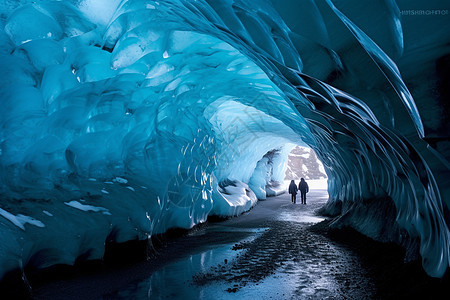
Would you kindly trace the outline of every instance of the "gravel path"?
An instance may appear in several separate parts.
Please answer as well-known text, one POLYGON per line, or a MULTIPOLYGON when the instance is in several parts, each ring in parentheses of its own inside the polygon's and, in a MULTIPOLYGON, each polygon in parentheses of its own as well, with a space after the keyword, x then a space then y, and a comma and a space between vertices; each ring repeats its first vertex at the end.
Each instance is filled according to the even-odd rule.
POLYGON ((313 223, 321 219, 314 219, 314 211, 323 205, 324 193, 317 191, 309 194, 309 205, 291 204, 287 194, 261 202, 249 215, 255 214, 254 218, 246 215, 242 219, 230 220, 222 226, 244 226, 266 228, 258 237, 248 242, 235 243, 233 249, 244 249, 243 253, 231 262, 212 267, 209 271, 197 274, 194 278, 194 283, 201 286, 217 281, 226 281, 229 285, 226 291, 234 294, 248 285, 261 284, 261 291, 270 290, 277 287, 262 286, 266 277, 289 277, 293 284, 288 291, 292 294, 279 295, 284 298, 321 299, 372 299, 376 289, 370 282, 368 275, 361 266, 359 257, 351 251, 310 228, 313 223), (272 215, 268 216, 260 212, 265 210, 267 206, 271 206, 272 215), (259 218, 258 215, 264 215, 266 218, 259 218))
MULTIPOLYGON (((420 263, 402 264, 403 251, 395 246, 376 243, 349 230, 330 231, 324 218, 316 216, 314 212, 324 205, 328 196, 326 190, 313 190, 308 194, 307 205, 291 203, 288 194, 261 201, 250 211, 239 217, 220 222, 211 222, 181 234, 167 235, 160 240, 154 240, 157 244, 150 258, 144 261, 132 261, 117 265, 96 265, 67 273, 55 272, 46 278, 37 276, 39 280, 30 280, 33 299, 231 299, 394 299, 415 298, 432 299, 440 293, 449 293, 449 280, 429 279, 421 270, 420 263)), ((122 253, 120 257, 127 258, 136 256, 136 249, 129 253, 122 253)))

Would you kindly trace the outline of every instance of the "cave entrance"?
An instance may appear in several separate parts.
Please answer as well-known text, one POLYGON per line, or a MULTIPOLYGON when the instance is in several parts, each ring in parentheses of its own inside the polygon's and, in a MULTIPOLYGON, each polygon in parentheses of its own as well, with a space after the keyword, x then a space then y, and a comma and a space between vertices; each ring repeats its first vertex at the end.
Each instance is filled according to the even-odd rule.
POLYGON ((285 173, 284 183, 287 190, 287 188, 291 180, 295 180, 298 185, 300 178, 305 178, 309 185, 310 189, 327 189, 327 180, 328 178, 323 165, 317 156, 314 150, 308 147, 300 146, 295 146, 289 154, 288 158, 287 167, 285 173))

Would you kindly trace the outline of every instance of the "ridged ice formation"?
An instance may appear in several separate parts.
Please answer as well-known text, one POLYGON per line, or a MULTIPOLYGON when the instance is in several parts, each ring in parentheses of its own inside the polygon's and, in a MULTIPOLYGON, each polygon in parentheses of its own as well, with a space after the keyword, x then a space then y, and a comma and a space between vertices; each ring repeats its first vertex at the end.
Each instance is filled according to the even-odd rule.
POLYGON ((329 178, 330 199, 326 209, 341 215, 341 221, 374 238, 382 238, 388 224, 393 223, 414 239, 419 237, 423 266, 430 275, 440 278, 449 266, 450 169, 448 136, 449 66, 448 2, 444 1, 426 1, 434 15, 416 16, 409 11, 421 9, 421 1, 307 0, 303 1, 225 0, 110 1, 106 0, 32 1, 3 1, 1 5, 0 58, 1 79, 0 142, 0 278, 8 271, 29 264, 42 268, 58 263, 73 264, 76 258, 93 259, 102 258, 105 241, 119 242, 144 238, 172 227, 190 228, 214 214, 223 216, 240 214, 265 197, 272 183, 283 180, 288 153, 295 144, 312 146, 324 164, 329 178), (384 203, 395 203, 396 223, 382 220, 384 203), (367 211, 366 207, 377 207, 377 211, 367 211), (370 200, 378 205, 364 206, 370 200))

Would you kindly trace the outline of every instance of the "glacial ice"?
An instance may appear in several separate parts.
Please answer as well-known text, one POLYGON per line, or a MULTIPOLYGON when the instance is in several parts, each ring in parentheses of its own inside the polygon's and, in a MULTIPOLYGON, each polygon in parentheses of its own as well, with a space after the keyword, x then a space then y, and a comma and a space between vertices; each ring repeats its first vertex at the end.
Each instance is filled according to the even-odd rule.
POLYGON ((423 267, 431 276, 442 277, 450 263, 450 168, 448 148, 449 119, 448 108, 449 63, 448 2, 436 0, 426 2, 434 15, 413 15, 404 12, 423 10, 422 1, 376 1, 368 3, 355 0, 334 1, 204 0, 198 1, 102 0, 32 1, 0 1, 0 68, 2 72, 0 83, 0 181, 0 278, 11 270, 28 265, 38 268, 59 264, 73 264, 77 258, 98 259, 103 257, 105 243, 144 239, 175 227, 188 228, 205 221, 209 215, 235 216, 251 208, 260 199, 279 193, 278 184, 283 181, 289 152, 296 145, 312 147, 324 164, 330 197, 325 210, 339 217, 335 226, 350 226, 376 239, 405 243, 405 235, 419 241, 423 267), (386 214, 390 202, 396 207, 393 215, 386 214))

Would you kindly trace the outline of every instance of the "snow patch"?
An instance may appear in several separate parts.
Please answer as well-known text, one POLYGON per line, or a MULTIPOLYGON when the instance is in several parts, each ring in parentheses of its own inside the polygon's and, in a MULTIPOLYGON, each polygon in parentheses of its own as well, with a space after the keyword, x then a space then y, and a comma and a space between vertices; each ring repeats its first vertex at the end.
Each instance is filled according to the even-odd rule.
POLYGON ((115 178, 111 181, 119 183, 124 184, 128 183, 128 180, 120 177, 117 177, 115 178))
POLYGON ((0 208, 0 215, 2 216, 18 227, 23 230, 25 230, 25 226, 24 225, 28 223, 28 224, 33 225, 39 227, 45 227, 44 223, 32 217, 23 215, 21 214, 15 215, 8 212, 7 211, 0 208))
POLYGON ((74 208, 84 211, 88 211, 101 212, 104 214, 111 215, 108 209, 104 208, 105 207, 100 207, 89 205, 82 204, 79 202, 74 200, 69 202, 63 202, 67 205, 74 208))
POLYGON ((45 210, 43 210, 43 213, 49 216, 53 216, 54 215, 49 212, 45 210))

